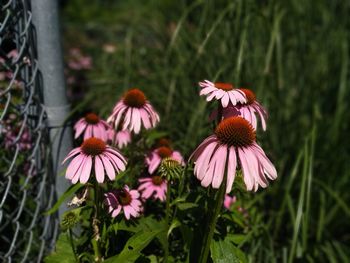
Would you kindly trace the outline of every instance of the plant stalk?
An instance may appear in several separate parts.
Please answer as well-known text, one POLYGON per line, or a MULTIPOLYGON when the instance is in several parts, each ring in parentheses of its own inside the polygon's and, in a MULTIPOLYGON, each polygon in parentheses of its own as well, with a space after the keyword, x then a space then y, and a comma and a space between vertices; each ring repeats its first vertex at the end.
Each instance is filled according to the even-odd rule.
POLYGON ((226 184, 223 182, 220 187, 218 191, 216 193, 214 207, 213 207, 210 219, 208 221, 208 227, 209 231, 207 231, 205 235, 203 240, 203 244, 199 258, 199 263, 207 263, 209 253, 210 249, 210 246, 214 233, 218 217, 219 214, 222 208, 225 192, 226 188, 226 184))
POLYGON ((72 231, 70 228, 68 231, 69 236, 69 240, 71 245, 74 256, 76 262, 79 262, 76 252, 75 246, 74 244, 72 231))
MULTIPOLYGON (((166 201, 166 220, 167 232, 168 234, 170 219, 169 221, 170 217, 170 184, 169 180, 167 180, 167 184, 166 201)), ((167 239, 164 258, 164 262, 166 263, 168 262, 169 252, 169 245, 168 236, 167 234, 167 239)))
POLYGON ((100 220, 100 211, 101 203, 99 187, 97 182, 95 182, 94 185, 95 210, 95 214, 93 220, 92 225, 94 233, 94 236, 92 240, 92 243, 94 251, 95 258, 95 262, 102 262, 101 248, 100 241, 101 237, 100 236, 99 225, 101 221, 100 220))

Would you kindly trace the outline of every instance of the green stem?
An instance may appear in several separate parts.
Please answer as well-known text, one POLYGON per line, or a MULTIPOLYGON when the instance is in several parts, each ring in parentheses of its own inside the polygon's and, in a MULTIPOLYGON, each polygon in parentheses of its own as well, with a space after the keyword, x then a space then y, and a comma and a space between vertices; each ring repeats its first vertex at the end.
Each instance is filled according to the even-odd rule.
POLYGON ((95 213, 92 224, 93 229, 94 233, 94 236, 92 240, 92 243, 94 251, 95 258, 95 262, 102 262, 101 250, 100 245, 100 233, 99 229, 100 219, 100 204, 101 206, 100 200, 100 196, 99 187, 97 182, 95 182, 94 185, 95 209, 95 213))
POLYGON ((69 235, 69 239, 72 249, 74 256, 76 262, 79 262, 78 258, 76 254, 76 251, 73 239, 72 231, 70 228, 68 233, 69 235))
MULTIPOLYGON (((170 183, 168 179, 167 184, 166 201, 166 219, 167 233, 168 233, 170 221, 169 218, 170 220, 170 183)), ((169 245, 168 236, 167 234, 167 239, 165 251, 164 260, 165 263, 168 262, 169 252, 169 245)))
POLYGON ((218 191, 216 191, 215 201, 211 216, 208 221, 208 227, 209 231, 206 232, 203 240, 203 244, 200 256, 199 257, 199 263, 207 263, 207 261, 210 249, 210 246, 214 233, 218 217, 219 214, 222 208, 225 192, 226 184, 223 182, 220 187, 218 191))

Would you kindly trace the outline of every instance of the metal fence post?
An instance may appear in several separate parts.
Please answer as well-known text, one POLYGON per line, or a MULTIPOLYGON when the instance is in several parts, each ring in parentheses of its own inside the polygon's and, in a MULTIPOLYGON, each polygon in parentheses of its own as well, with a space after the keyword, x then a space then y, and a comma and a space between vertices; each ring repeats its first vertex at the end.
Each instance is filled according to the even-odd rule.
MULTIPOLYGON (((69 184, 67 180, 61 175, 62 169, 61 163, 64 157, 72 147, 72 143, 71 128, 63 125, 69 113, 70 107, 67 101, 63 67, 63 59, 61 47, 60 31, 59 28, 58 0, 31 0, 33 19, 37 35, 37 44, 39 68, 42 74, 44 91, 43 91, 45 108, 47 113, 50 129, 50 135, 52 147, 52 152, 54 176, 56 176, 56 189, 58 197, 68 188, 69 184)), ((60 209, 60 215, 65 210, 65 206, 60 209)))

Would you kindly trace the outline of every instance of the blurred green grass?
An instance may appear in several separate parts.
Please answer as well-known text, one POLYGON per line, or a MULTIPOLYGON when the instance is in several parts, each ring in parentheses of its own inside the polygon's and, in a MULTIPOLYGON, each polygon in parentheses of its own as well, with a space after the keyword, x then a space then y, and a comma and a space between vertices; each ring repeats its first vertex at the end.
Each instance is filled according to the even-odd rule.
POLYGON ((350 2, 338 0, 332 1, 255 1, 251 0, 219 1, 191 1, 179 0, 147 1, 135 0, 131 1, 69 0, 62 9, 62 19, 66 50, 70 47, 80 47, 93 58, 93 70, 89 71, 84 107, 100 112, 103 116, 108 116, 114 103, 127 88, 136 87, 142 88, 161 115, 161 130, 168 131, 176 146, 187 155, 210 133, 211 128, 208 122, 208 106, 203 98, 199 98, 197 82, 204 79, 217 80, 251 88, 270 113, 267 133, 258 133, 258 139, 278 169, 279 177, 268 189, 252 195, 251 204, 253 227, 243 247, 252 262, 350 262, 350 190, 350 171, 349 56, 350 2), (105 44, 116 45, 116 51, 112 54, 102 51, 105 44))

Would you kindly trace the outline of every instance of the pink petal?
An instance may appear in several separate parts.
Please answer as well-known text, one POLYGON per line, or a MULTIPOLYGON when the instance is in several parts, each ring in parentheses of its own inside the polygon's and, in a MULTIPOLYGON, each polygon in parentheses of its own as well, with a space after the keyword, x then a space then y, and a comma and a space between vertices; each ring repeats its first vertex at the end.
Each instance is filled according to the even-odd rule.
POLYGON ((112 217, 116 217, 121 211, 122 206, 121 208, 120 204, 112 213, 111 215, 112 217))
POLYGON ((85 165, 87 158, 87 156, 82 154, 83 160, 82 158, 81 164, 79 168, 76 173, 72 179, 72 183, 75 184, 79 181, 80 177, 85 165))
POLYGON ((66 172, 65 178, 71 180, 77 172, 82 163, 82 160, 85 159, 81 156, 79 155, 75 157, 68 166, 66 172))
POLYGON ((127 220, 128 219, 129 221, 130 217, 130 211, 133 209, 129 206, 124 206, 123 208, 124 214, 127 220))
POLYGON ((244 151, 239 147, 238 149, 238 153, 240 161, 242 168, 243 175, 244 181, 246 185, 248 191, 251 191, 253 188, 255 181, 254 182, 254 177, 250 174, 249 165, 246 160, 244 151))
POLYGON ((85 140, 92 137, 92 125, 87 125, 87 127, 84 134, 84 140, 85 140))
POLYGON ((227 92, 226 92, 222 98, 221 99, 222 106, 225 108, 228 106, 229 100, 229 96, 227 92))
POLYGON ((86 127, 87 125, 87 123, 83 118, 79 120, 74 127, 75 131, 75 135, 74 137, 75 139, 79 137, 82 133, 86 127))
POLYGON ((236 152, 234 147, 230 147, 229 152, 228 162, 227 177, 226 193, 228 193, 231 191, 232 187, 235 177, 236 173, 237 159, 236 152))
POLYGON ((101 159, 103 163, 105 169, 110 180, 115 180, 115 171, 107 156, 106 156, 102 154, 98 156, 101 158, 101 159))
POLYGON ((217 150, 214 157, 213 156, 212 161, 215 161, 216 165, 215 168, 214 175, 212 183, 212 187, 217 189, 218 188, 219 188, 223 180, 226 164, 227 153, 227 149, 226 146, 220 146, 217 150))
POLYGON ((103 163, 102 162, 99 156, 95 156, 95 175, 98 183, 103 183, 104 181, 104 176, 105 176, 103 163))
POLYGON ((210 160, 215 152, 216 147, 217 149, 218 143, 215 141, 208 145, 206 149, 200 157, 195 164, 195 171, 198 179, 201 180, 203 179, 205 175, 208 168, 209 168, 209 164, 210 160))
POLYGON ((76 148, 72 150, 71 151, 63 161, 62 164, 64 164, 68 159, 81 152, 81 148, 79 147, 76 148))
POLYGON ((148 171, 150 174, 154 174, 152 173, 157 169, 160 164, 162 160, 159 156, 160 155, 154 155, 156 156, 152 159, 148 169, 148 171))
POLYGON ((85 184, 88 180, 90 176, 91 172, 92 164, 92 158, 91 156, 87 156, 86 159, 83 170, 82 171, 80 177, 80 183, 85 184))
POLYGON ((134 130, 137 135, 140 132, 141 128, 141 118, 139 109, 135 108, 134 110, 133 108, 133 114, 134 130))

